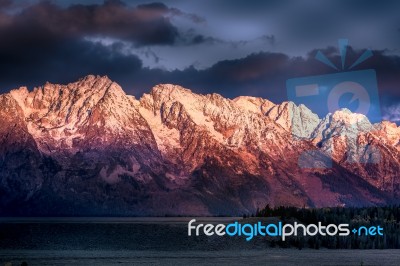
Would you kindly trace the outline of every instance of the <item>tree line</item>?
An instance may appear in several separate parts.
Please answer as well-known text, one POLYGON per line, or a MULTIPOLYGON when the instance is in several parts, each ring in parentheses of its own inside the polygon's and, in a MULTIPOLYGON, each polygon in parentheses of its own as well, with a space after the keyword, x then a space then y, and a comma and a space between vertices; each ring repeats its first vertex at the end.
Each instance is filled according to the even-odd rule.
POLYGON ((350 225, 350 229, 364 226, 368 228, 371 226, 379 226, 383 228, 384 232, 383 236, 379 235, 360 235, 351 233, 349 236, 322 236, 318 234, 315 236, 293 236, 284 241, 279 240, 279 238, 271 238, 267 240, 271 247, 279 247, 284 248, 295 247, 299 249, 306 248, 310 248, 317 249, 321 248, 338 249, 396 249, 400 248, 400 205, 396 205, 383 207, 362 207, 364 208, 348 207, 316 208, 276 207, 271 207, 269 205, 252 215, 244 215, 244 218, 253 217, 276 217, 284 223, 289 223, 300 222, 305 225, 322 223, 322 225, 334 224, 338 225, 344 223, 350 225))

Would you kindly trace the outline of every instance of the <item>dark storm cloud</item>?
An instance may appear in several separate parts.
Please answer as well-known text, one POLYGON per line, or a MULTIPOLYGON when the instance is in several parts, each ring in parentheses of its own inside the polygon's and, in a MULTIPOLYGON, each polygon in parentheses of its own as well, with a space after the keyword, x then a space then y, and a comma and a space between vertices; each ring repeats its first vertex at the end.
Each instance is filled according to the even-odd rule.
MULTIPOLYGON (((3 60, 0 62, 1 70, 1 81, 2 91, 7 91, 12 88, 20 86, 28 86, 30 87, 42 85, 47 81, 55 83, 66 83, 74 81, 88 74, 108 75, 113 79, 119 81, 130 80, 131 76, 142 68, 142 63, 137 57, 132 55, 128 56, 121 53, 117 44, 107 47, 100 44, 81 40, 69 39, 71 40, 65 40, 57 45, 48 47, 45 45, 32 47, 28 50, 21 49, 18 56, 9 57, 0 51, 0 56, 3 60)), ((129 86, 124 81, 121 85, 129 86)))
POLYGON ((12 4, 12 0, 0 0, 0 10, 6 8, 10 7, 12 4))
POLYGON ((337 3, 340 8, 351 11, 357 11, 359 15, 360 14, 365 13, 372 13, 385 12, 391 10, 392 10, 400 5, 400 2, 397 0, 387 0, 383 1, 375 0, 338 0, 337 3))
POLYGON ((147 84, 170 83, 178 84, 192 89, 196 92, 203 93, 211 93, 216 92, 231 98, 243 95, 257 96, 267 98, 278 103, 287 100, 286 88, 285 85, 287 79, 297 77, 322 74, 331 72, 330 68, 311 58, 291 57, 282 53, 256 53, 241 59, 231 60, 226 60, 219 62, 208 69, 198 70, 192 67, 182 71, 142 70, 147 72, 137 84, 141 87, 146 87, 147 84))
MULTIPOLYGON (((305 57, 293 57, 280 53, 261 53, 253 54, 241 59, 222 61, 205 70, 197 70, 192 67, 182 71, 168 71, 153 69, 143 69, 135 74, 133 78, 137 78, 134 87, 128 92, 139 96, 144 91, 148 91, 152 85, 163 83, 179 84, 198 93, 212 93, 216 92, 226 97, 233 98, 242 95, 256 96, 266 98, 277 103, 287 100, 286 85, 287 79, 337 73, 338 72, 315 59, 317 50, 313 50, 305 57)), ((374 56, 352 70, 375 69, 377 74, 379 94, 384 118, 399 122, 400 114, 390 113, 394 110, 399 110, 400 94, 398 73, 400 73, 400 56, 388 55, 385 51, 373 51, 374 56)), ((329 47, 321 50, 335 65, 340 66, 341 58, 336 48, 329 47)), ((365 50, 354 50, 349 47, 346 63, 347 67, 354 63, 365 50)))
POLYGON ((129 41, 136 45, 173 44, 179 37, 178 29, 170 22, 170 17, 175 16, 182 16, 195 21, 202 21, 196 15, 187 14, 175 8, 169 8, 163 4, 152 4, 140 5, 136 7, 128 7, 123 2, 117 1, 107 1, 100 5, 74 5, 64 8, 49 2, 40 2, 22 10, 22 12, 12 15, 1 14, 7 18, 7 23, 2 23, 0 29, 0 35, 3 41, 5 38, 11 42, 15 39, 20 37, 28 31, 33 31, 41 37, 45 35, 52 38, 80 37, 85 36, 112 37, 116 39, 129 41))
MULTIPOLYGON (((172 83, 181 85, 199 93, 218 93, 231 98, 241 95, 257 96, 269 99, 277 103, 287 100, 286 89, 286 80, 291 78, 334 73, 337 72, 315 59, 316 47, 327 47, 315 40, 322 36, 329 37, 330 43, 337 38, 329 35, 336 35, 343 26, 338 16, 343 9, 350 13, 363 3, 355 1, 340 1, 334 5, 328 5, 331 14, 324 13, 322 9, 312 10, 290 9, 289 0, 254 1, 251 5, 243 1, 213 1, 207 8, 213 12, 237 18, 257 16, 269 18, 265 15, 281 12, 284 22, 278 24, 277 32, 260 30, 261 34, 247 35, 247 28, 230 28, 234 34, 243 34, 246 38, 239 37, 230 39, 192 29, 183 30, 177 26, 188 21, 192 23, 207 24, 201 17, 161 3, 151 3, 135 6, 125 4, 119 1, 108 1, 103 4, 59 6, 50 2, 41 2, 27 6, 6 0, 0 0, 0 88, 2 92, 18 86, 27 85, 31 88, 49 81, 55 83, 68 83, 88 74, 107 75, 121 85, 128 93, 139 97, 153 86, 160 83, 172 83), (167 70, 143 66, 146 59, 156 62, 165 62, 165 67, 174 66, 174 60, 182 57, 182 44, 194 46, 186 55, 194 54, 199 58, 214 57, 219 56, 216 52, 207 54, 205 47, 220 46, 224 56, 222 61, 214 61, 200 70, 193 66, 180 70, 167 70), (288 51, 274 50, 276 52, 268 52, 250 44, 262 40, 269 47, 281 48, 283 35, 292 37, 288 51), (303 39, 305 43, 305 50, 312 50, 304 56, 293 56, 290 50, 295 49, 303 39), (175 48, 161 54, 154 47, 170 47, 175 48), (236 51, 252 49, 238 56, 236 51), (113 39, 108 43, 100 42, 108 39, 113 39), (225 49, 232 49, 232 53, 223 51, 225 49), (126 51, 126 47, 134 49, 126 51)), ((376 69, 384 113, 397 112, 400 96, 398 72, 400 74, 400 57, 383 50, 374 50, 374 56, 357 68, 364 69, 376 69)), ((340 58, 337 48, 332 46, 322 50, 336 65, 340 65, 340 58)), ((346 65, 350 65, 364 51, 349 49, 346 65)), ((377 14, 369 15, 371 9, 365 6, 360 16, 378 18, 377 14)), ((263 29, 269 26, 261 20, 254 24, 249 24, 249 30, 255 25, 263 29)), ((390 11, 390 5, 375 8, 383 14, 382 9, 390 11)), ((385 115, 397 121, 398 116, 385 115)), ((227 30, 223 27, 216 32, 227 30)), ((218 26, 214 24, 210 28, 218 26)))
MULTIPOLYGON (((73 5, 66 7, 61 7, 50 2, 41 2, 20 8, 17 12, 2 12, 1 8, 16 6, 20 7, 22 3, 14 3, 10 1, 0 0, 0 86, 2 91, 6 91, 11 88, 23 85, 33 86, 40 85, 47 81, 58 82, 68 82, 87 74, 108 75, 120 80, 122 76, 126 75, 125 80, 129 80, 130 76, 142 66, 142 62, 134 55, 123 53, 120 40, 129 43, 134 46, 155 45, 169 45, 175 43, 177 39, 181 39, 177 30, 170 20, 170 16, 178 16, 198 22, 202 19, 192 14, 187 14, 175 8, 170 8, 163 4, 148 4, 130 7, 119 1, 107 1, 100 5, 73 5), (87 41, 86 37, 103 37, 114 38, 113 45, 105 46, 97 42, 87 41)), ((148 55, 158 58, 156 54, 148 55)))
POLYGON ((261 13, 265 14, 274 11, 281 10, 295 1, 291 0, 261 0, 251 1, 251 3, 247 1, 233 0, 220 0, 218 1, 210 1, 209 6, 212 10, 222 13, 227 13, 242 16, 248 16, 246 15, 254 16, 254 14, 261 13))

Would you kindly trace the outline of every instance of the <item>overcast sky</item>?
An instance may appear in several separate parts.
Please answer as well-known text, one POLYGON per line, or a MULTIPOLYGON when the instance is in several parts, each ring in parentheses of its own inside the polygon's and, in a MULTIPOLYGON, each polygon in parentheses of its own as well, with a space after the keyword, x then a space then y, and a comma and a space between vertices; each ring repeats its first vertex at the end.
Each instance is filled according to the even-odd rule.
POLYGON ((260 96, 278 102, 286 100, 286 80, 290 78, 333 73, 338 71, 324 65, 315 59, 316 50, 320 50, 339 66, 340 59, 337 44, 339 38, 347 38, 350 45, 346 65, 350 65, 367 49, 371 49, 375 55, 354 69, 376 69, 384 118, 400 122, 400 49, 400 1, 392 0, 383 1, 363 0, 302 1, 286 0, 239 1, 232 0, 206 1, 192 1, 176 0, 156 2, 148 1, 36 1, 0 0, 0 91, 4 92, 26 84, 30 88, 41 85, 48 81, 56 83, 72 82, 88 74, 107 75, 121 85, 125 91, 138 97, 157 83, 173 83, 182 85, 200 93, 216 92, 231 98, 240 95, 260 96))

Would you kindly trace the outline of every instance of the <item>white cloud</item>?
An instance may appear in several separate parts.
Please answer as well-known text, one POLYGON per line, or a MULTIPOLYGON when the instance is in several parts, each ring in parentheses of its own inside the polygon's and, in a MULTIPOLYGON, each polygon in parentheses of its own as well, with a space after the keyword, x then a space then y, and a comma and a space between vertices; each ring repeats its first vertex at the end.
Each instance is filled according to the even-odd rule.
POLYGON ((383 119, 398 123, 400 122, 400 104, 396 104, 398 105, 394 105, 387 107, 386 106, 383 110, 383 119))

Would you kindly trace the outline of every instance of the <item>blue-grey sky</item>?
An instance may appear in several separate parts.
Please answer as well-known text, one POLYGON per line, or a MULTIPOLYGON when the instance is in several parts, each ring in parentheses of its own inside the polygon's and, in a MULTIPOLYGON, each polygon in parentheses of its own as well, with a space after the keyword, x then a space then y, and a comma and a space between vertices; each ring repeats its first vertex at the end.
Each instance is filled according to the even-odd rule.
POLYGON ((400 49, 400 1, 350 0, 316 0, 212 1, 190 1, 176 0, 155 2, 151 1, 42 1, 0 0, 0 90, 4 92, 21 85, 38 86, 47 81, 61 83, 73 81, 87 74, 107 75, 122 85, 129 94, 139 96, 158 83, 176 83, 202 93, 216 92, 228 97, 243 95, 261 96, 276 102, 286 100, 285 82, 289 78, 332 73, 332 69, 323 65, 314 58, 316 51, 321 49, 335 64, 340 62, 336 41, 341 38, 349 39, 350 45, 346 64, 351 64, 367 49, 371 49, 375 56, 360 65, 359 69, 376 68, 384 117, 399 122, 400 98, 400 49))

